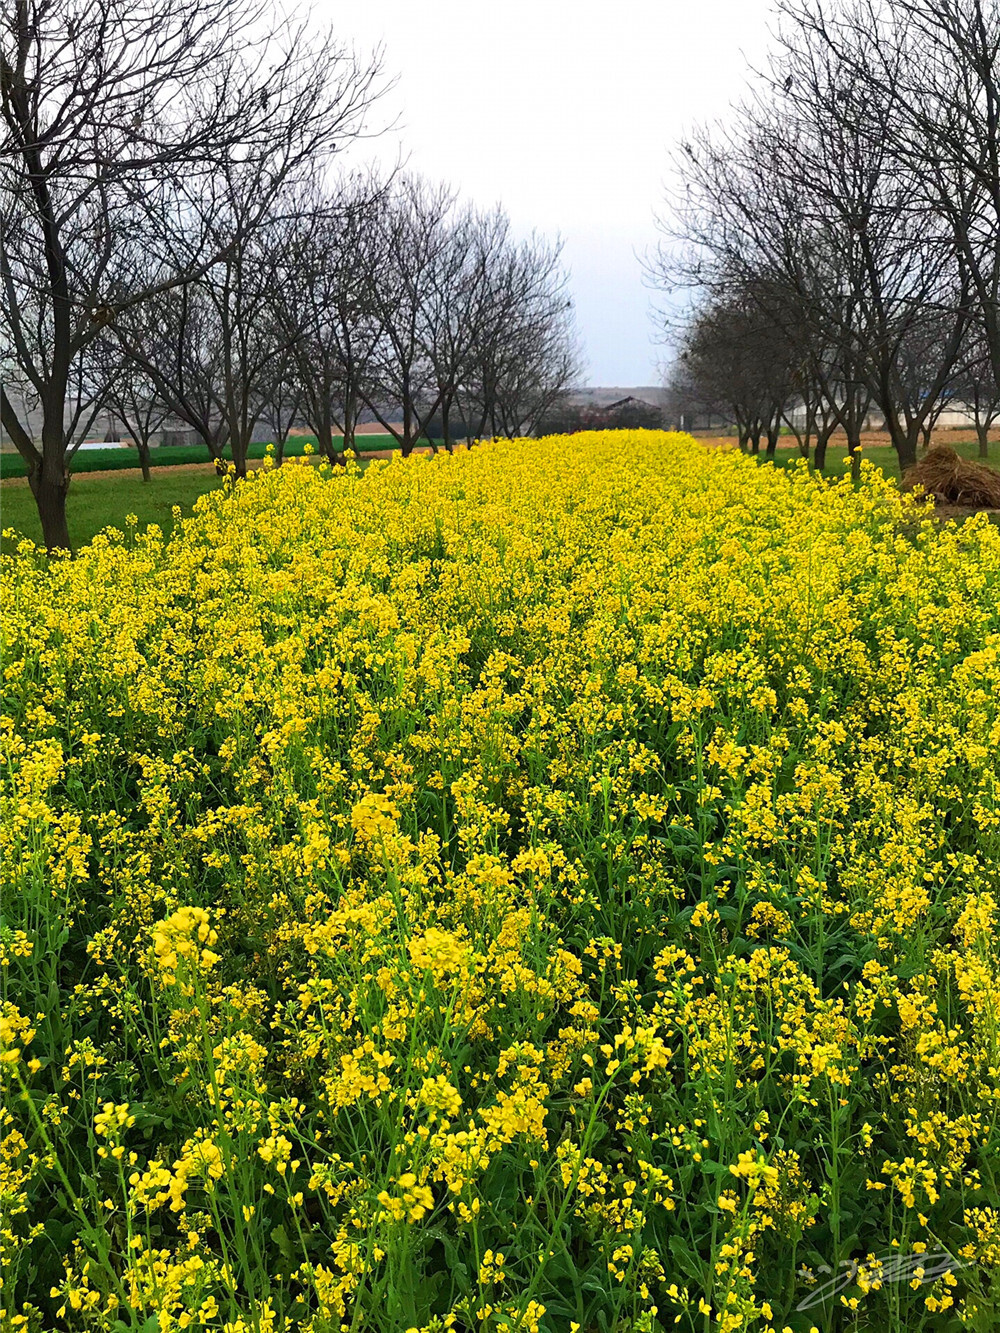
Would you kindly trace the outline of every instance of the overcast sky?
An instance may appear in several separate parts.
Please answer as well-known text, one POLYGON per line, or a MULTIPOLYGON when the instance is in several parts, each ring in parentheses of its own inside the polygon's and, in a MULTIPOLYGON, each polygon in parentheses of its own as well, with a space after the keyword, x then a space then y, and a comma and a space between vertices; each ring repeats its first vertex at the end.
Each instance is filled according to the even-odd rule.
POLYGON ((313 12, 362 49, 382 43, 385 71, 398 79, 376 116, 398 117, 398 130, 372 146, 371 155, 393 161, 401 147, 410 169, 448 182, 481 206, 501 201, 518 228, 562 235, 586 361, 584 383, 628 386, 659 383, 659 352, 649 314, 653 294, 644 286, 638 253, 656 242, 653 214, 662 196, 669 148, 693 121, 722 116, 730 99, 746 86, 748 59, 757 63, 766 47, 771 0, 439 0, 313 0, 313 12))

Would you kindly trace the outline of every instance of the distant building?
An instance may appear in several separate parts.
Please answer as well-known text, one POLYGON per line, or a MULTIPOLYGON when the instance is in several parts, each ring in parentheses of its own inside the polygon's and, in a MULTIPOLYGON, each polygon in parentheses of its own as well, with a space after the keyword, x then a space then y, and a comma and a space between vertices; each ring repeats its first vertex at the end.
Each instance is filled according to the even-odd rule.
POLYGON ((659 386, 615 386, 611 387, 591 386, 583 386, 568 391, 565 398, 571 405, 594 407, 605 409, 610 407, 617 406, 628 400, 633 399, 661 409, 666 406, 666 390, 659 386))
POLYGON ((631 395, 629 395, 606 405, 603 410, 609 413, 613 413, 640 410, 660 411, 662 406, 631 395))

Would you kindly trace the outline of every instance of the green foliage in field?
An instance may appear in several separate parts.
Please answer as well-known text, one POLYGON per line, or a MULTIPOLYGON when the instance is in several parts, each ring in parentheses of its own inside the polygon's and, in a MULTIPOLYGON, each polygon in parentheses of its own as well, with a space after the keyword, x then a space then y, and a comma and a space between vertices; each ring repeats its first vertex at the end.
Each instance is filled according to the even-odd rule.
POLYGON ((11 1329, 76 1333, 369 1333, 781 1333, 990 1333, 1000 1322, 1000 533, 982 519, 940 527, 868 466, 857 490, 658 433, 512 442, 338 475, 297 463, 203 497, 166 542, 156 531, 99 538, 72 561, 26 545, 4 559, 3 1028, 4 1299, 11 1329))

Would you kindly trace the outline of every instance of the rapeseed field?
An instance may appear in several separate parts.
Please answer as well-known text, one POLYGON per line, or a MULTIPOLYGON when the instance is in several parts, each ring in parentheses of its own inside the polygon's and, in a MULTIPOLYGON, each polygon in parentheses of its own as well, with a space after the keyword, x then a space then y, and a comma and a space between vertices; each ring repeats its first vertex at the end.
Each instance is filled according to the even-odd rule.
POLYGON ((941 527, 867 465, 859 490, 705 450, 685 436, 643 432, 506 442, 334 476, 294 462, 203 498, 166 541, 156 529, 101 535, 74 560, 49 558, 26 543, 4 561, 3 1212, 5 1328, 85 1331, 585 1333, 998 1329, 1000 1308, 1000 533, 983 518, 941 527))

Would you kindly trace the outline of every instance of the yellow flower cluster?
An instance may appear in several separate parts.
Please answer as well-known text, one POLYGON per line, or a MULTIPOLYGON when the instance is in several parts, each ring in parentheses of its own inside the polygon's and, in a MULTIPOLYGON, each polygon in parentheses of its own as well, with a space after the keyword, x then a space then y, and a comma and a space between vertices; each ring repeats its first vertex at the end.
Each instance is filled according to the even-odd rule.
POLYGON ((859 487, 704 449, 685 435, 630 432, 484 444, 471 451, 330 471, 292 462, 206 497, 173 530, 101 534, 76 560, 51 559, 24 541, 3 561, 2 1063, 7 1103, 0 1119, 4 1318, 17 1333, 208 1329, 216 1333, 538 1333, 969 1329, 1000 1327, 1000 533, 984 518, 942 526, 866 464, 859 487))
POLYGON ((195 975, 209 972, 219 961, 219 956, 211 950, 218 938, 216 930, 211 926, 208 912, 204 908, 182 907, 157 924, 153 931, 153 954, 163 983, 169 986, 178 980, 178 971, 195 975))

